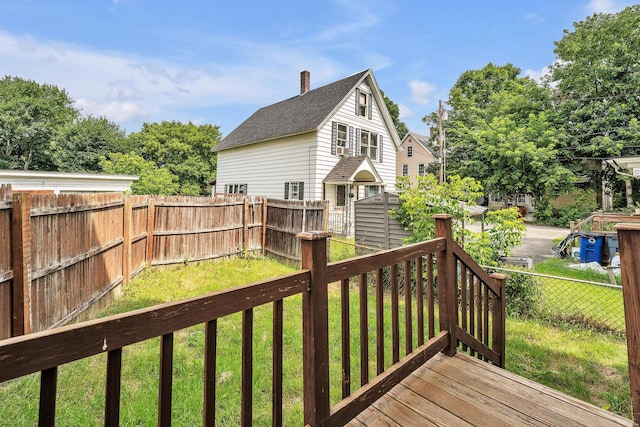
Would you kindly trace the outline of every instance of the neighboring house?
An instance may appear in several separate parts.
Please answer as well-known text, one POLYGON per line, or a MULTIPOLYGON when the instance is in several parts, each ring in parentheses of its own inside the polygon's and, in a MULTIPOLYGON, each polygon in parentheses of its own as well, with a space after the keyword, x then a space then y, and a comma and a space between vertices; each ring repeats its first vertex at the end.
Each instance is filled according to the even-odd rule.
POLYGON ((34 192, 65 193, 87 193, 110 192, 121 192, 130 191, 132 183, 138 180, 138 176, 97 174, 91 173, 46 172, 42 171, 9 170, 0 170, 0 184, 11 184, 13 192, 28 191, 34 192))
POLYGON ((301 72, 301 90, 299 95, 258 110, 221 141, 214 150, 218 153, 216 187, 214 191, 268 196, 272 198, 302 200, 329 200, 331 213, 342 215, 348 232, 352 219, 353 201, 384 191, 395 191, 396 153, 400 148, 400 141, 371 69, 310 91, 310 75, 308 71, 301 72))
POLYGON ((409 132, 404 138, 401 143, 403 151, 398 154, 396 161, 396 176, 409 176, 413 187, 417 185, 416 176, 422 176, 426 175, 427 167, 438 160, 434 152, 431 147, 430 142, 428 137, 414 132, 409 132))

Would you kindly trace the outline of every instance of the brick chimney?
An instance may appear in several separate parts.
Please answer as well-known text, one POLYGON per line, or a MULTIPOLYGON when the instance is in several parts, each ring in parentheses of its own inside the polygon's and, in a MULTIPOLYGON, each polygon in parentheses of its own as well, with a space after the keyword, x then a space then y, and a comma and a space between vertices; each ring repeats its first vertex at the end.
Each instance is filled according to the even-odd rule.
POLYGON ((310 90, 310 72, 306 70, 305 70, 300 73, 300 95, 304 95, 306 93, 310 90))

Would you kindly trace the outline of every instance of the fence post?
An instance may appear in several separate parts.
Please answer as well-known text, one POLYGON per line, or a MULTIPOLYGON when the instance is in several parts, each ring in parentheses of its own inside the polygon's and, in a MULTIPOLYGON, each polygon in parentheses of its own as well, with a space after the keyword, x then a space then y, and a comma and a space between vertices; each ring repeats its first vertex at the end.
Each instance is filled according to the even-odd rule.
POLYGON ((32 329, 31 320, 31 222, 30 218, 31 204, 31 196, 27 193, 14 193, 12 197, 12 240, 13 280, 12 299, 13 303, 12 326, 12 337, 31 333, 32 329))
POLYGON ((327 274, 327 240, 331 234, 327 232, 316 232, 301 232, 296 236, 301 239, 302 267, 311 271, 311 280, 303 297, 303 347, 304 425, 317 426, 327 425, 330 416, 329 395, 328 303, 327 274))
POLYGON ((500 291, 500 295, 492 295, 492 344, 493 349, 499 356, 499 366, 504 369, 505 363, 505 350, 506 318, 505 314, 506 302, 506 285, 507 275, 499 273, 494 273, 490 275, 495 281, 498 286, 500 291))
POLYGON ((262 255, 266 255, 266 243, 267 221, 267 197, 263 195, 262 201, 263 199, 262 221, 262 255))
POLYGON ((244 196, 243 205, 243 238, 244 258, 248 258, 249 234, 249 223, 250 219, 249 204, 249 200, 247 196, 244 196))
POLYGON ((125 286, 129 283, 131 278, 132 250, 132 211, 131 196, 125 196, 123 210, 123 283, 125 286))
POLYGON ((456 263, 452 247, 453 237, 451 223, 452 225, 452 215, 448 214, 436 214, 434 216, 436 223, 436 235, 437 237, 446 239, 446 245, 444 250, 436 253, 438 297, 440 331, 449 331, 449 343, 447 347, 443 352, 449 356, 455 355, 457 344, 456 330, 457 322, 457 294, 456 263))
POLYGON ((147 239, 146 260, 146 264, 147 268, 150 268, 152 264, 153 252, 153 233, 155 225, 155 201, 152 197, 148 201, 147 224, 147 239))
POLYGON ((618 224, 613 227, 617 230, 619 242, 622 283, 628 355, 628 364, 632 405, 633 422, 635 427, 640 425, 640 253, 638 249, 640 245, 640 224, 618 224))

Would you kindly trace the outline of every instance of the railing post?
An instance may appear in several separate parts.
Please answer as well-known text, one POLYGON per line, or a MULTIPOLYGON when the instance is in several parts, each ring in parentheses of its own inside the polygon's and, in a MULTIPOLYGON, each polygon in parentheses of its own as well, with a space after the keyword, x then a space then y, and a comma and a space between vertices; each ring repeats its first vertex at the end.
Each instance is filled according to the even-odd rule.
POLYGON ((618 232, 623 295, 628 354, 628 364, 632 404, 633 423, 634 427, 640 425, 640 253, 638 249, 640 245, 640 224, 618 224, 614 227, 618 232))
POLYGON ((446 214, 438 214, 434 216, 436 223, 436 235, 437 237, 446 239, 446 245, 444 250, 436 253, 437 269, 438 269, 437 278, 440 330, 449 332, 449 344, 443 352, 449 356, 455 355, 457 344, 456 330, 457 322, 457 280, 456 263, 452 248, 453 236, 451 224, 452 222, 452 215, 446 214))
POLYGON ((505 350, 506 319, 505 315, 506 301, 506 286, 507 276, 504 274, 498 273, 494 273, 490 275, 495 281, 498 286, 500 291, 500 295, 493 295, 492 302, 492 348, 499 356, 499 366, 504 369, 505 365, 505 350))
POLYGON ((12 201, 12 259, 13 279, 12 298, 13 302, 12 325, 12 337, 31 333, 32 328, 31 321, 31 220, 30 216, 31 208, 31 196, 27 193, 14 193, 12 201))
POLYGON ((296 236, 301 239, 302 267, 311 271, 311 280, 307 288, 307 292, 303 292, 303 373, 304 395, 304 424, 315 427, 327 425, 330 413, 329 400, 329 378, 328 317, 327 268, 327 240, 331 234, 327 232, 303 232, 296 236))

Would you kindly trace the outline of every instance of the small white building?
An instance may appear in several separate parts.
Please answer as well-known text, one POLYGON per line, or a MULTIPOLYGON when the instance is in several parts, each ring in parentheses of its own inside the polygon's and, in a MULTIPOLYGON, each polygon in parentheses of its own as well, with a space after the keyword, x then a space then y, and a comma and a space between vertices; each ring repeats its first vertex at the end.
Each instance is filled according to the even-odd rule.
POLYGON ((395 191, 396 175, 396 153, 401 147, 400 140, 372 71, 370 69, 310 91, 310 75, 308 71, 301 72, 300 94, 286 100, 261 108, 225 137, 214 150, 218 152, 216 192, 267 196, 273 198, 303 200, 329 200, 331 214, 343 215, 348 229, 351 222, 354 201, 385 191, 395 191))
POLYGON ((123 192, 130 191, 132 183, 138 180, 139 176, 125 175, 117 175, 82 173, 52 172, 15 170, 0 170, 0 185, 5 184, 10 184, 14 192, 27 191, 34 191, 53 192, 54 194, 79 193, 118 192, 123 192))

